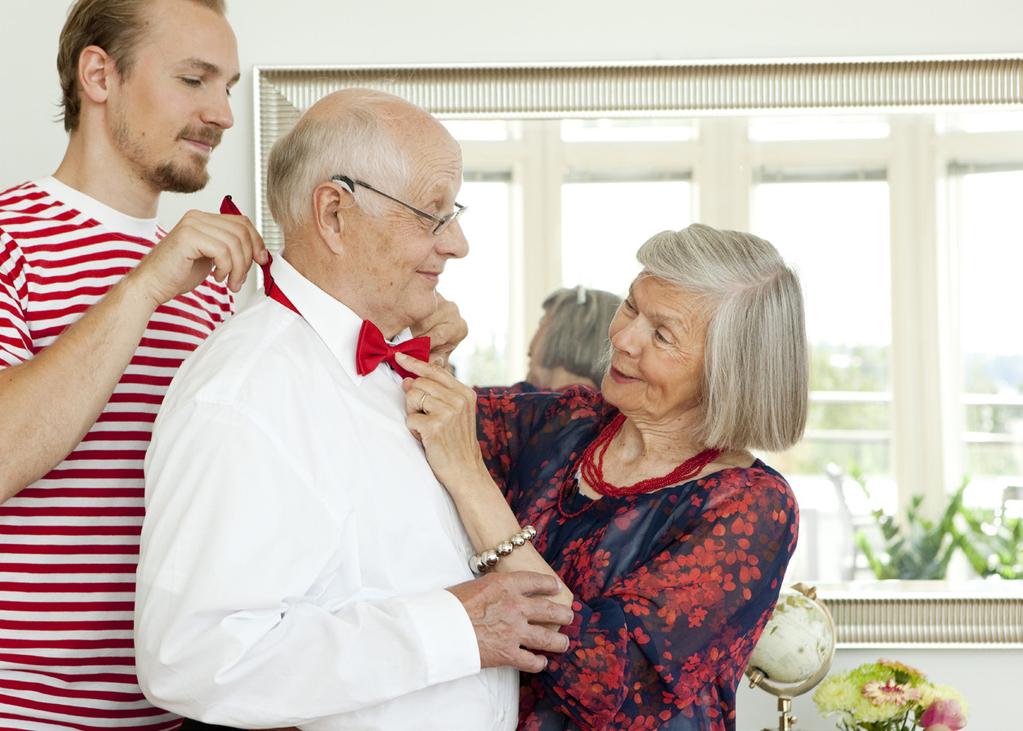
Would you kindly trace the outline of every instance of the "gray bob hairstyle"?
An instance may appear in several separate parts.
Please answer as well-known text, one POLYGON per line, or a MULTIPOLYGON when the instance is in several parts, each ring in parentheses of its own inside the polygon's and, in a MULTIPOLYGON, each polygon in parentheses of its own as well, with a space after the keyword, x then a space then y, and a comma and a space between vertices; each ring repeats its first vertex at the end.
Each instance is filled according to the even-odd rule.
MULTIPOLYGON (((364 180, 392 194, 399 195, 408 178, 408 160, 386 122, 397 115, 394 95, 363 89, 350 89, 340 93, 349 96, 341 114, 304 114, 293 128, 275 142, 268 160, 266 191, 271 214, 286 235, 307 221, 312 214, 312 191, 336 174, 364 180)), ((360 208, 371 215, 379 215, 383 205, 379 198, 357 186, 352 192, 360 208)))
POLYGON ((655 276, 699 296, 709 313, 704 360, 704 421, 700 431, 704 445, 727 449, 759 449, 778 452, 795 444, 802 436, 807 419, 809 368, 802 293, 798 277, 769 242, 747 233, 719 230, 696 223, 678 232, 665 231, 650 238, 636 254, 645 271, 639 276, 655 276))
POLYGON ((569 372, 587 378, 599 386, 606 370, 609 350, 608 331, 610 323, 621 301, 620 297, 607 291, 580 286, 556 290, 543 301, 543 308, 548 318, 539 356, 540 364, 545 368, 563 368, 569 372))

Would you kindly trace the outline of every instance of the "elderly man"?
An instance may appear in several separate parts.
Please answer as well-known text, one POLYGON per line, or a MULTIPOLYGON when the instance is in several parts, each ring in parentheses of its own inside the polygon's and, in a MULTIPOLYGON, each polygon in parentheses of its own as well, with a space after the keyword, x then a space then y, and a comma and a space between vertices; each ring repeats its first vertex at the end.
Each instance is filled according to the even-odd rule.
POLYGON ((349 89, 320 100, 274 148, 267 173, 271 210, 285 233, 286 251, 269 269, 268 297, 227 323, 181 368, 158 419, 146 466, 148 515, 143 530, 136 613, 136 644, 141 687, 153 703, 207 722, 250 728, 293 725, 308 729, 514 729, 518 690, 516 670, 539 671, 547 660, 526 649, 559 652, 568 647, 568 638, 548 627, 571 622, 571 611, 546 599, 558 591, 555 579, 525 572, 472 579, 467 560, 473 548, 449 500, 408 429, 400 374, 379 360, 407 339, 409 323, 426 318, 436 307, 435 287, 447 261, 468 251, 458 222, 461 157, 458 145, 433 117, 394 96, 349 89))

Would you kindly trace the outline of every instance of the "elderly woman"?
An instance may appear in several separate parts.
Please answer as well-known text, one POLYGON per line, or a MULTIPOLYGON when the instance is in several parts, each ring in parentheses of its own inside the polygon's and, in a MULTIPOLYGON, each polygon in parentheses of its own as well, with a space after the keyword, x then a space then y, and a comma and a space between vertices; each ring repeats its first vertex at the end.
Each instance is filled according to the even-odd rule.
POLYGON ((474 568, 496 571, 525 570, 553 572, 563 581, 560 600, 575 609, 568 652, 550 658, 543 672, 523 678, 519 728, 532 730, 669 728, 696 731, 734 729, 736 685, 775 602, 797 535, 797 507, 786 480, 748 450, 782 450, 800 439, 806 419, 808 370, 801 291, 796 277, 769 243, 751 235, 694 225, 682 231, 656 234, 637 253, 644 267, 610 325, 611 359, 599 393, 577 387, 561 393, 488 389, 476 395, 436 366, 408 363, 420 377, 406 382, 409 428, 421 439, 432 467, 451 495, 479 555, 469 559, 474 568))
POLYGON ((543 306, 544 313, 529 346, 529 366, 525 382, 541 390, 562 390, 572 385, 584 385, 597 389, 607 368, 608 326, 621 301, 619 296, 606 291, 579 286, 557 290, 544 299, 543 306))

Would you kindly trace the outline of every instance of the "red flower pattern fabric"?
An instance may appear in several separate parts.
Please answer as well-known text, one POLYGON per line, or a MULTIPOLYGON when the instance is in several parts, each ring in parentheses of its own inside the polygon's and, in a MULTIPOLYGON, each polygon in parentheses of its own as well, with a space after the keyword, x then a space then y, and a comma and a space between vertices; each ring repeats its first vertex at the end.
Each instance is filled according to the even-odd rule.
POLYGON ((592 501, 577 491, 574 476, 577 458, 617 412, 590 389, 573 388, 561 393, 540 392, 524 385, 478 390, 478 437, 488 467, 521 522, 537 527, 536 547, 576 595, 574 623, 565 630, 573 640, 567 653, 550 656, 547 668, 537 675, 522 675, 519 728, 526 731, 671 729, 681 731, 735 731, 735 689, 777 598, 784 572, 797 542, 798 510, 785 478, 759 460, 747 468, 733 468, 644 495, 592 501), (559 492, 565 490, 559 511, 559 492))

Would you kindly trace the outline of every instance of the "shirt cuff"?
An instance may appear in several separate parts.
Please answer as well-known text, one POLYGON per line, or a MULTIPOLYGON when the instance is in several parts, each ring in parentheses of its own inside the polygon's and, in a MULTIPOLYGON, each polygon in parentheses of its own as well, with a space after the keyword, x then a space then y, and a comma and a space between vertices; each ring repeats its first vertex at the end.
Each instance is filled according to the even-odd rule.
POLYGON ((479 648, 472 624, 461 602, 450 592, 442 589, 408 597, 402 599, 414 630, 419 638, 427 665, 427 677, 430 685, 449 681, 477 674, 481 669, 479 648))

